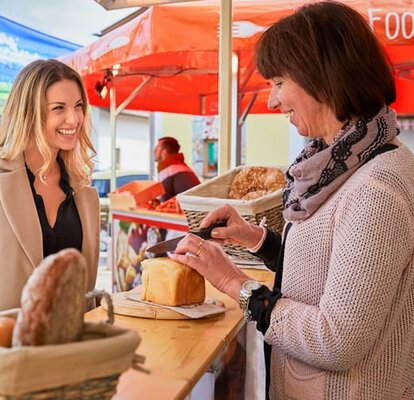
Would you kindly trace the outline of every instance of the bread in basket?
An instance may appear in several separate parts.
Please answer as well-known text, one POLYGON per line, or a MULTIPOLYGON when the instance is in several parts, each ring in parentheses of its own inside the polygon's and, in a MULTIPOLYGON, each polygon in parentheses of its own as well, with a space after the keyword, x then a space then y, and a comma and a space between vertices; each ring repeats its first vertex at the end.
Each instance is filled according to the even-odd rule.
MULTIPOLYGON (((18 317, 13 339, 14 346, 10 348, 0 347, 0 399, 14 400, 55 399, 110 399, 116 391, 116 387, 119 375, 141 360, 134 353, 141 339, 136 332, 116 327, 107 322, 96 323, 82 322, 78 334, 77 329, 68 330, 71 321, 57 323, 55 313, 59 313, 64 318, 70 318, 71 312, 62 312, 65 307, 63 299, 66 294, 66 302, 73 302, 79 293, 55 291, 53 298, 43 302, 48 304, 39 306, 41 299, 30 294, 30 288, 36 287, 33 282, 38 282, 45 278, 42 274, 52 269, 51 264, 57 265, 64 261, 73 264, 70 268, 76 271, 78 278, 73 273, 66 274, 62 273, 62 278, 67 283, 74 279, 83 279, 87 276, 81 272, 84 265, 84 258, 77 250, 68 249, 47 258, 35 269, 22 294, 24 308, 0 312, 0 316, 18 317), (28 298, 37 299, 39 307, 49 308, 49 326, 56 324, 67 333, 60 337, 61 343, 56 342, 57 335, 44 334, 39 340, 39 332, 36 327, 42 327, 43 321, 32 321, 39 317, 33 312, 34 304, 27 304, 28 298), (51 310, 55 301, 60 309, 51 310), (68 340, 67 332, 71 334, 73 340, 68 340), (30 341, 32 345, 27 345, 30 341)), ((77 322, 78 310, 74 310, 75 326, 77 322)), ((83 282, 76 285, 83 290, 83 282)), ((113 315, 110 315, 109 321, 113 321, 113 315)), ((82 300, 82 307, 86 302, 82 300)), ((43 319, 46 314, 42 312, 43 319)))

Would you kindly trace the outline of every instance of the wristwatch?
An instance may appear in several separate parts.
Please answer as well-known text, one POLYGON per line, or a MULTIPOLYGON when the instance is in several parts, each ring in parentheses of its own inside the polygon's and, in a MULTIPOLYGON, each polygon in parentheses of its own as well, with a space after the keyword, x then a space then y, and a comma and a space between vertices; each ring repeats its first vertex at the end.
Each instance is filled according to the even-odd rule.
POLYGON ((249 307, 248 309, 250 299, 252 294, 252 291, 257 289, 261 287, 263 285, 262 284, 256 281, 252 280, 246 280, 248 281, 244 282, 242 286, 240 291, 239 302, 240 307, 243 311, 243 315, 245 320, 248 321, 253 321, 249 307))

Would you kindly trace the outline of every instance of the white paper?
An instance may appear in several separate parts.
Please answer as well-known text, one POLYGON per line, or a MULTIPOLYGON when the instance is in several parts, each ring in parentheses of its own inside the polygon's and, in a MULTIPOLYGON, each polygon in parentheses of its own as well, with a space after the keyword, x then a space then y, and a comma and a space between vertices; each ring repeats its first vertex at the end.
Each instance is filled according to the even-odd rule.
POLYGON ((216 304, 219 303, 223 304, 213 299, 206 298, 204 303, 196 305, 184 306, 169 306, 152 303, 141 300, 141 287, 138 287, 126 293, 126 298, 130 300, 136 301, 140 303, 149 305, 155 307, 163 308, 172 310, 188 317, 192 319, 197 319, 215 315, 225 312, 225 308, 224 305, 216 304))

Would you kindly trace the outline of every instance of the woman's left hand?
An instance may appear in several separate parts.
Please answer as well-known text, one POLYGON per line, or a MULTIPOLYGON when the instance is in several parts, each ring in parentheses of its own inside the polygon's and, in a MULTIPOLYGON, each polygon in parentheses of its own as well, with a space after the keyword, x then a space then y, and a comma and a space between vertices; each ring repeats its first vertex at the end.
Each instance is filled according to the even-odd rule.
POLYGON ((188 233, 179 243, 174 254, 170 254, 170 258, 181 263, 189 266, 195 269, 202 275, 214 286, 222 292, 228 295, 237 301, 239 300, 239 295, 242 284, 249 279, 229 258, 218 244, 211 241, 205 241, 196 235, 188 233))

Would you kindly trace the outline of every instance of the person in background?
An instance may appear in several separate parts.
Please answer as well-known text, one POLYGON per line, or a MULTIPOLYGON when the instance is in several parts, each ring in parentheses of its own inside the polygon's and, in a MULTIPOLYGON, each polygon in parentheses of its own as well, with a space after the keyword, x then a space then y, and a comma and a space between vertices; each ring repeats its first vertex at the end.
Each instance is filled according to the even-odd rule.
POLYGON ((95 151, 90 139, 90 118, 87 97, 79 74, 63 63, 53 59, 33 61, 22 69, 13 85, 3 113, 0 130, 0 309, 19 307, 22 289, 34 269, 44 257, 69 247, 78 249, 86 257, 88 268, 87 290, 92 290, 95 285, 99 255, 99 202, 96 189, 89 186, 95 151))
POLYGON ((270 358, 270 399, 320 400, 414 400, 414 155, 397 138, 399 130, 395 111, 389 106, 397 99, 392 67, 383 49, 363 17, 350 7, 335 1, 324 1, 305 4, 293 14, 278 21, 262 34, 257 47, 257 64, 259 72, 273 83, 267 106, 287 114, 299 133, 312 139, 287 170, 283 199, 286 224, 282 235, 248 223, 229 205, 208 213, 200 227, 206 227, 217 221, 226 221, 228 226, 212 230, 215 241, 241 244, 260 256, 268 267, 277 272, 273 290, 251 279, 236 267, 218 244, 189 234, 181 241, 171 258, 195 268, 215 286, 239 303, 246 319, 255 321, 268 345, 266 356, 270 358))
POLYGON ((154 149, 154 159, 157 163, 158 178, 164 187, 165 193, 160 199, 163 202, 199 184, 200 182, 193 170, 185 163, 183 154, 179 152, 180 146, 177 140, 172 137, 163 137, 159 139, 157 144, 154 149))

